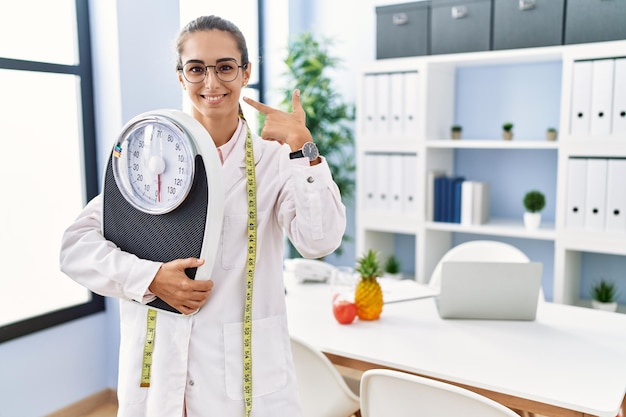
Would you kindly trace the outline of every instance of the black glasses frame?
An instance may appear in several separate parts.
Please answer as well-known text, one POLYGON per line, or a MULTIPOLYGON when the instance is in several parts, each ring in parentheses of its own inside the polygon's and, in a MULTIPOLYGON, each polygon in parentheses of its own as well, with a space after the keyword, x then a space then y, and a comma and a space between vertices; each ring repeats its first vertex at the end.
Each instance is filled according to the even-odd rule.
POLYGON ((232 79, 228 80, 221 79, 220 73, 217 69, 218 65, 223 62, 232 62, 236 64, 238 63, 234 60, 226 60, 228 61, 223 61, 214 65, 204 65, 205 69, 204 74, 202 80, 196 81, 191 81, 185 76, 184 66, 178 66, 177 70, 182 72, 183 76, 187 82, 192 84, 196 84, 204 82, 207 76, 208 71, 212 68, 216 75, 219 80, 223 82, 230 82, 234 81, 237 77, 239 73, 239 69, 243 69, 243 70, 247 69, 248 63, 245 63, 241 65, 235 65, 237 69, 237 71, 232 79))

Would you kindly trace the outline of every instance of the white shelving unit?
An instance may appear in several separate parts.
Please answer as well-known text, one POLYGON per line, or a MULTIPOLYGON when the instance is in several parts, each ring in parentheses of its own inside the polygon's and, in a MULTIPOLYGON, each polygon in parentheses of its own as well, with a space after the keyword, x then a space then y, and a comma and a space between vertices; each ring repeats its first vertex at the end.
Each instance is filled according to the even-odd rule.
MULTIPOLYGON (((626 134, 576 137, 570 134, 573 66, 575 61, 626 57, 626 41, 608 42, 499 51, 387 59, 375 61, 360 69, 357 93, 357 197, 356 245, 358 254, 372 247, 385 256, 397 252, 394 235, 401 234, 414 238, 415 280, 426 283, 441 256, 452 247, 454 233, 466 233, 487 239, 491 236, 526 239, 553 243, 554 271, 547 271, 552 280, 554 302, 587 305, 580 297, 581 255, 586 252, 626 256, 626 232, 593 232, 568 230, 565 223, 568 158, 574 157, 626 158, 626 134), (426 220, 427 174, 435 169, 454 175, 457 152, 472 152, 499 151, 518 152, 521 158, 525 151, 547 153, 555 166, 547 167, 556 172, 556 194, 547 196, 555 204, 554 223, 544 221, 538 231, 525 230, 521 216, 513 215, 508 217, 493 216, 487 224, 469 226, 453 223, 434 222, 426 220), (550 142, 541 137, 521 137, 508 142, 495 137, 454 140, 449 139, 449 130, 455 120, 456 74, 459 69, 550 63, 561 64, 560 109, 554 109, 559 118, 557 126, 559 133, 558 141, 550 142), (416 208, 410 212, 390 212, 368 206, 365 197, 373 168, 365 162, 365 156, 373 153, 416 154, 416 178, 392 179, 414 181, 417 195, 416 208), (413 100, 414 113, 410 131, 400 131, 396 128, 382 129, 372 127, 385 103, 413 100), (418 73, 401 99, 383 89, 390 84, 379 85, 373 93, 372 75, 418 73)), ((492 120, 494 124, 501 125, 502 120, 492 120)), ((395 116, 390 108, 389 119, 395 116)), ((493 176, 507 173, 494 172, 493 176)), ((392 119, 382 122, 392 124, 392 119)))

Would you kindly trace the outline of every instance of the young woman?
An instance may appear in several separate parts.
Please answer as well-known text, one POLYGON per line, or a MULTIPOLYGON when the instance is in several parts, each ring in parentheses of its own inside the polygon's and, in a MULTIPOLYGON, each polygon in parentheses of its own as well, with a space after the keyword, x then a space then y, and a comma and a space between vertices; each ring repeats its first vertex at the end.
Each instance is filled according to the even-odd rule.
POLYGON ((177 38, 177 77, 193 106, 192 114, 209 132, 221 157, 225 196, 223 228, 210 281, 188 280, 184 269, 200 266, 204 260, 192 258, 163 263, 142 259, 122 251, 104 238, 102 231, 102 196, 93 199, 64 234, 61 252, 61 268, 70 277, 96 293, 120 299, 121 340, 118 391, 120 417, 240 417, 246 415, 244 397, 242 336, 246 286, 247 222, 248 217, 245 168, 245 142, 252 140, 256 178, 257 225, 256 259, 252 304, 252 417, 298 417, 300 413, 288 333, 282 270, 284 231, 303 256, 312 258, 326 256, 338 247, 345 229, 345 209, 324 157, 316 155, 297 89, 293 96, 293 113, 285 113, 244 97, 244 101, 267 116, 260 138, 251 132, 240 113, 239 98, 253 68, 249 61, 245 39, 239 29, 230 22, 215 16, 203 16, 189 23, 177 38), (155 295, 185 314, 159 313, 157 318, 149 389, 140 386, 148 307, 142 305, 152 301, 155 295))

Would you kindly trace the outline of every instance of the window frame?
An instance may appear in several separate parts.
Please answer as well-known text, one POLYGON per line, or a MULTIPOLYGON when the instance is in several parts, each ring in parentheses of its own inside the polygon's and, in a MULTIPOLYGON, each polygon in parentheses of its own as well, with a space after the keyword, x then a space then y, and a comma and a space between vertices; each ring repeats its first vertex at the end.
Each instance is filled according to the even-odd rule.
MULTIPOLYGON (((96 142, 95 119, 91 50, 91 38, 89 17, 88 0, 75 0, 76 11, 78 53, 78 65, 68 65, 6 58, 0 57, 0 69, 66 74, 78 76, 80 80, 80 100, 83 146, 83 161, 82 166, 84 178, 84 195, 87 202, 98 194, 97 146, 96 142)), ((105 310, 104 297, 92 292, 90 301, 80 304, 50 312, 5 325, 0 326, 0 343, 14 339, 100 312, 105 310)))
POLYGON ((254 88, 258 90, 260 102, 265 103, 265 85, 264 81, 265 73, 265 63, 262 57, 265 49, 265 19, 264 14, 265 0, 257 0, 257 19, 258 41, 258 49, 259 47, 258 55, 261 59, 258 65, 259 70, 258 71, 258 83, 252 84, 247 87, 254 88))

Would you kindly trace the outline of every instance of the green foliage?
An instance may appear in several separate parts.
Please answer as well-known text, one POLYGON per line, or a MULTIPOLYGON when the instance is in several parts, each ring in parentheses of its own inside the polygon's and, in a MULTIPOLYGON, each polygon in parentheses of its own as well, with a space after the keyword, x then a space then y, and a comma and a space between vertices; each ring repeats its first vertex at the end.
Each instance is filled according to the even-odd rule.
POLYGON ((600 279, 600 281, 595 283, 592 288, 592 296, 594 300, 601 302, 609 303, 615 301, 617 297, 617 288, 614 282, 603 279, 600 279))
POLYGON ((387 273, 392 274, 396 274, 401 272, 401 264, 398 258, 397 259, 394 255, 390 255, 386 260, 384 266, 384 271, 387 273))
POLYGON ((556 128, 550 127, 551 128, 547 128, 547 132, 557 133, 555 132, 557 132, 556 128))
POLYGON ((358 272, 361 277, 366 278, 379 277, 383 275, 383 272, 381 268, 381 263, 379 259, 379 254, 375 250, 369 249, 366 254, 359 258, 357 260, 355 271, 358 272))
POLYGON ((451 127, 451 131, 457 132, 461 132, 462 130, 462 126, 458 125, 452 125, 451 127))
POLYGON ((531 190, 525 194, 523 201, 524 206, 527 211, 532 213, 536 212, 540 212, 545 206, 545 198, 544 194, 537 190, 531 190))
POLYGON ((509 122, 503 124, 502 129, 507 132, 512 130, 514 126, 513 123, 509 122))
MULTIPOLYGON (((283 98, 279 107, 284 111, 292 111, 292 94, 295 89, 301 89, 301 102, 306 115, 306 124, 320 152, 326 159, 334 180, 338 187, 344 203, 351 201, 355 191, 355 171, 354 130, 355 109, 353 104, 345 104, 328 74, 340 67, 341 60, 331 55, 329 50, 333 43, 331 39, 325 38, 318 40, 308 31, 293 38, 288 45, 288 53, 284 62, 287 67, 280 90, 283 98)), ((299 255, 292 247, 289 251, 293 258, 299 255)), ((350 240, 350 236, 344 236, 344 242, 350 240)), ((341 246, 336 252, 342 254, 341 246)))
POLYGON ((344 202, 352 199, 355 187, 354 174, 355 169, 353 124, 354 118, 354 106, 343 102, 328 73, 340 67, 340 59, 332 56, 329 50, 333 43, 329 38, 318 40, 308 31, 290 40, 288 54, 285 60, 288 70, 285 74, 285 82, 282 91, 283 99, 280 105, 283 110, 292 112, 292 92, 298 87, 301 91, 301 102, 306 114, 306 123, 321 154, 326 157, 333 177, 339 188, 344 202))

